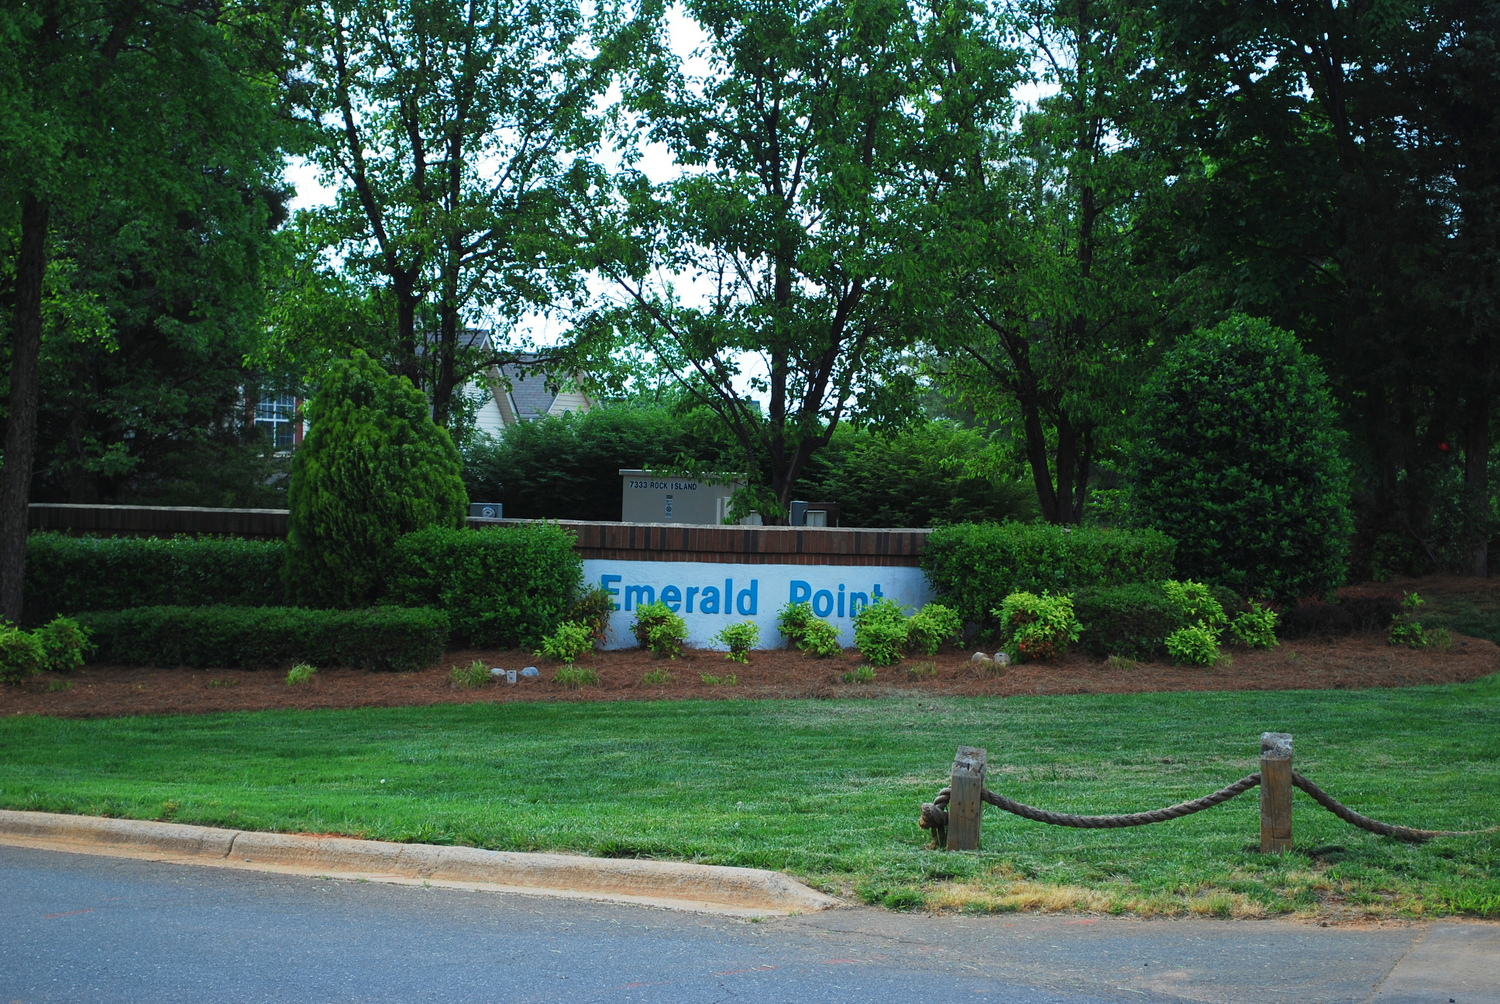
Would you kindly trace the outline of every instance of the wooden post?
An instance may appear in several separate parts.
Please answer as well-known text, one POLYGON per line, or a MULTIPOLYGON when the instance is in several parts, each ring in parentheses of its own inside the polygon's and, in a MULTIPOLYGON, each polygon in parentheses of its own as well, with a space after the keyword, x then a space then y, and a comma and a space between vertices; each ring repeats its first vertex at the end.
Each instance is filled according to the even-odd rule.
POLYGON ((1262 734, 1260 767, 1261 853, 1283 854, 1292 849, 1292 735, 1268 732, 1262 734))
POLYGON ((960 746, 957 750, 951 774, 947 850, 978 850, 980 846, 980 829, 983 805, 982 798, 987 754, 985 749, 960 746))

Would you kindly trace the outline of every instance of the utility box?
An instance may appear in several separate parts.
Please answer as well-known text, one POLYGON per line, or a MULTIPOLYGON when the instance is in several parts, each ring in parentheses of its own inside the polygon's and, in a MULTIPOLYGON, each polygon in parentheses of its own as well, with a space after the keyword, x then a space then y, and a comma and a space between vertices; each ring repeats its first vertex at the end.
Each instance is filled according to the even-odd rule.
POLYGON ((722 524, 727 516, 730 498, 739 485, 731 480, 716 482, 664 476, 649 471, 623 469, 619 471, 622 480, 622 522, 631 523, 722 524))
POLYGON ((812 527, 836 527, 840 525, 840 504, 831 502, 813 502, 794 500, 789 503, 788 518, 789 525, 812 527))
POLYGON ((503 519, 503 503, 470 503, 468 512, 469 518, 480 519, 503 519))

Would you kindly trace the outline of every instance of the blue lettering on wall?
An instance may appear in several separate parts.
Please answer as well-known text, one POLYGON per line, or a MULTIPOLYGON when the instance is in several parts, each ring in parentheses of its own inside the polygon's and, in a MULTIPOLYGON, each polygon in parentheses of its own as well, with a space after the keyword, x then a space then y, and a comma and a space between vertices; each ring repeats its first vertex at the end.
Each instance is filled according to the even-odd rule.
MULTIPOLYGON (((599 586, 612 597, 614 610, 632 611, 643 605, 659 600, 674 612, 750 617, 759 616, 759 578, 742 581, 739 589, 731 577, 713 585, 623 583, 623 575, 610 573, 599 575, 599 586)), ((814 589, 807 580, 790 580, 788 598, 790 603, 810 603, 814 614, 822 618, 853 619, 874 600, 883 597, 881 585, 875 582, 867 592, 839 582, 836 589, 814 589)))

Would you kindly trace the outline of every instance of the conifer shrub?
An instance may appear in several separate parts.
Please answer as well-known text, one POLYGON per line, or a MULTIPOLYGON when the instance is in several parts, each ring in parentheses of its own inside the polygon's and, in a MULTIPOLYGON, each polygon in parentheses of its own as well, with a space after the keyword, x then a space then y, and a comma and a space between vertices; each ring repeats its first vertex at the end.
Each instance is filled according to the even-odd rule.
POLYGON ((406 378, 392 376, 358 349, 350 359, 337 362, 329 370, 316 397, 307 405, 308 434, 294 455, 288 501, 290 511, 284 579, 289 596, 298 604, 317 607, 360 607, 374 602, 383 591, 383 563, 401 535, 429 527, 463 528, 468 501, 460 475, 460 457, 446 431, 432 423, 428 401, 406 378))
POLYGON ((1340 453, 1342 440, 1333 399, 1316 360, 1303 350, 1296 336, 1259 319, 1237 316, 1187 338, 1169 352, 1149 382, 1139 409, 1140 423, 1126 467, 1134 517, 1177 541, 1177 573, 1186 578, 1228 586, 1241 595, 1286 601, 1327 594, 1342 582, 1352 533, 1349 470, 1340 453))

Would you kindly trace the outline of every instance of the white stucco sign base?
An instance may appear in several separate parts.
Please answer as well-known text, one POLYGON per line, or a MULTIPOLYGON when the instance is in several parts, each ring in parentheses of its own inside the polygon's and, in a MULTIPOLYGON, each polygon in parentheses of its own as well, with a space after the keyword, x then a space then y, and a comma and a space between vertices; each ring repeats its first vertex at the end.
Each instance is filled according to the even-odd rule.
POLYGON ((659 600, 681 615, 687 623, 689 644, 703 648, 724 648, 711 640, 727 624, 751 620, 760 626, 761 648, 780 648, 785 642, 776 629, 776 614, 789 602, 810 602, 816 615, 839 628, 842 645, 853 645, 853 616, 877 597, 893 598, 910 612, 933 599, 933 592, 920 568, 900 566, 818 566, 585 559, 583 565, 586 584, 599 585, 614 595, 616 610, 611 616, 604 649, 630 648, 637 644, 630 630, 638 606, 659 600))

